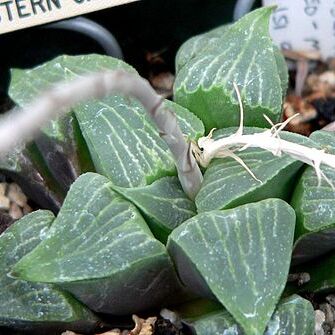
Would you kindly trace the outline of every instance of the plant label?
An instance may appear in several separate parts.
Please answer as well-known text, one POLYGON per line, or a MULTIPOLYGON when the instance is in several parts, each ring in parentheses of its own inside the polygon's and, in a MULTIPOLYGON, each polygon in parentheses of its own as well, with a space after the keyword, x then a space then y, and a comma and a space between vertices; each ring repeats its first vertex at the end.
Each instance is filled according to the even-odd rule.
POLYGON ((272 37, 282 49, 287 49, 297 51, 318 51, 323 59, 335 56, 335 0, 327 0, 323 1, 319 0, 263 0, 264 6, 274 5, 278 6, 271 18, 270 23, 270 31, 272 37))
POLYGON ((136 1, 139 0, 0 0, 0 34, 42 24, 59 20, 111 7, 136 1))

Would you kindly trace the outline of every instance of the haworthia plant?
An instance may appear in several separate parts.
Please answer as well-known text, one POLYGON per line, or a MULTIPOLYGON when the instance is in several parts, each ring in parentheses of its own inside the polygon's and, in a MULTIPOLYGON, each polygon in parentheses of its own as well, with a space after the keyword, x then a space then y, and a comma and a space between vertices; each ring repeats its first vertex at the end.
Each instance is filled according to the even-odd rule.
POLYGON ((91 173, 87 173, 78 178, 76 182, 72 185, 59 214, 45 238, 34 250, 20 260, 13 269, 13 275, 28 281, 54 283, 69 291, 93 310, 101 312, 116 314, 125 314, 132 313, 159 305, 169 295, 173 297, 178 295, 178 282, 171 262, 164 246, 153 237, 148 227, 136 208, 113 191, 109 180, 101 175, 91 173))
POLYGON ((132 188, 126 188, 114 187, 114 189, 120 193, 126 198, 138 207, 143 214, 153 233, 161 241, 166 242, 168 236, 171 231, 179 225, 196 214, 195 204, 189 199, 183 191, 177 177, 163 177, 150 185, 142 187, 132 188))
POLYGON ((1 288, 0 295, 0 326, 36 331, 40 328, 58 328, 59 331, 68 329, 88 331, 94 327, 97 321, 96 317, 70 295, 49 284, 31 283, 9 277, 8 274, 11 270, 12 266, 41 242, 47 234, 54 217, 51 212, 42 210, 31 213, 14 224, 1 235, 0 240, 0 284, 1 288))
POLYGON ((285 285, 290 263, 295 223, 295 212, 287 203, 279 199, 268 199, 260 202, 244 205, 231 210, 213 211, 199 214, 184 223, 173 231, 168 240, 168 249, 176 263, 179 274, 183 282, 197 292, 209 296, 215 296, 227 309, 242 327, 247 335, 260 335, 265 329, 266 325, 269 321, 285 285))
MULTIPOLYGON (((236 156, 240 157, 252 172, 259 180, 256 180, 242 165, 232 158, 214 159, 205 171, 203 184, 196 198, 196 203, 198 211, 202 212, 211 210, 233 208, 251 201, 257 201, 269 198, 281 198, 285 200, 289 200, 294 186, 294 180, 302 163, 285 154, 279 157, 267 151, 255 148, 250 148, 240 152, 236 152, 236 156)), ((282 139, 316 148, 318 145, 304 136, 286 132, 281 132, 282 139)), ((215 132, 213 137, 217 139, 229 136, 236 132, 236 128, 220 129, 215 132)), ((246 127, 243 132, 247 134, 255 133, 264 131, 264 129, 246 127)))
MULTIPOLYGON (((296 295, 290 297, 283 300, 279 303, 266 328, 264 335, 314 335, 314 312, 313 307, 310 302, 296 295)), ((245 335, 243 331, 230 314, 226 310, 221 310, 197 318, 188 322, 191 326, 195 335, 245 335)))
POLYGON ((174 98, 176 102, 192 111, 202 119, 208 132, 213 127, 218 128, 239 125, 239 107, 233 83, 237 84, 242 96, 245 112, 245 125, 264 127, 268 125, 263 115, 264 113, 274 122, 278 122, 281 116, 282 100, 287 83, 287 69, 282 55, 278 52, 278 48, 274 46, 269 34, 269 19, 272 11, 271 7, 266 7, 254 11, 244 17, 236 23, 230 26, 218 41, 199 52, 197 56, 192 58, 183 66, 177 74, 174 89, 174 98))
MULTIPOLYGON (((297 214, 297 224, 295 237, 296 241, 293 257, 294 264, 305 262, 335 249, 334 245, 335 241, 335 191, 332 185, 323 179, 320 185, 316 174, 312 167, 306 167, 302 175, 294 192, 291 203, 297 214)), ((321 146, 323 150, 328 153, 335 154, 335 138, 333 133, 324 131, 318 131, 311 134, 310 138, 321 146)), ((335 185, 335 170, 327 166, 322 166, 322 170, 333 185, 335 185)))

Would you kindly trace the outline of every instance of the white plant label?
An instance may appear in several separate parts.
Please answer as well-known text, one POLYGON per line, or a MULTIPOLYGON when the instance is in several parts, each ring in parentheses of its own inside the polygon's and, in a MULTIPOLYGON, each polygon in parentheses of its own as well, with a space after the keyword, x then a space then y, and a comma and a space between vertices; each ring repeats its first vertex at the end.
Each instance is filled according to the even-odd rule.
POLYGON ((136 1, 139 0, 0 0, 0 34, 32 26, 38 25, 63 19, 111 7, 136 1))
POLYGON ((274 5, 278 6, 271 18, 270 25, 270 33, 275 42, 283 49, 288 49, 296 51, 319 51, 323 59, 330 57, 335 57, 335 0, 263 0, 263 5, 267 6, 274 5))

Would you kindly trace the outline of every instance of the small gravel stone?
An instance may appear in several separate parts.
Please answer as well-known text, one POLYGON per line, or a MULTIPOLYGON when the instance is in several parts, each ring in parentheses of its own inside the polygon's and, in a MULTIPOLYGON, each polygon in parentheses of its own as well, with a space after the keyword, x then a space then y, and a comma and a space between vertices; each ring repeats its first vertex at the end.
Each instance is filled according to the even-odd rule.
POLYGON ((10 216, 15 220, 20 219, 23 215, 23 213, 20 207, 14 202, 12 202, 10 206, 9 213, 10 216))
POLYGON ((333 294, 331 294, 327 296, 326 299, 329 303, 331 306, 335 307, 335 295, 333 294))
POLYGON ((5 211, 9 210, 10 206, 10 201, 6 196, 2 195, 0 195, 0 210, 5 210, 5 211))
POLYGON ((5 183, 0 183, 0 194, 1 196, 5 196, 6 190, 7 188, 7 184, 5 183))
POLYGON ((326 318, 324 312, 323 312, 320 310, 316 310, 315 313, 315 335, 325 335, 323 330, 322 325, 325 321, 326 318))
POLYGON ((23 207, 25 206, 27 202, 27 198, 24 194, 21 189, 17 184, 13 183, 12 182, 9 186, 8 195, 7 195, 10 200, 14 202, 21 207, 23 207))
POLYGON ((328 323, 332 328, 334 321, 334 312, 332 306, 328 303, 322 303, 321 305, 320 303, 319 309, 324 312, 325 316, 325 322, 328 323))

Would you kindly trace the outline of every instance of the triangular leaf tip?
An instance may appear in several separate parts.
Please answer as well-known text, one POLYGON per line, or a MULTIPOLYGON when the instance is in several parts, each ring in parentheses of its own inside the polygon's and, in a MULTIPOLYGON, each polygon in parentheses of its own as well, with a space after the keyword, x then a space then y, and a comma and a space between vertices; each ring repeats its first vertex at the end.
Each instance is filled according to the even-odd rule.
POLYGON ((286 283, 290 263, 295 223, 295 214, 293 209, 284 201, 277 199, 268 199, 262 201, 241 206, 234 209, 201 213, 185 222, 173 231, 169 238, 168 249, 176 263, 180 276, 184 283, 197 292, 210 297, 215 296, 228 310, 243 327, 247 335, 258 335, 262 333, 274 310, 286 283))

